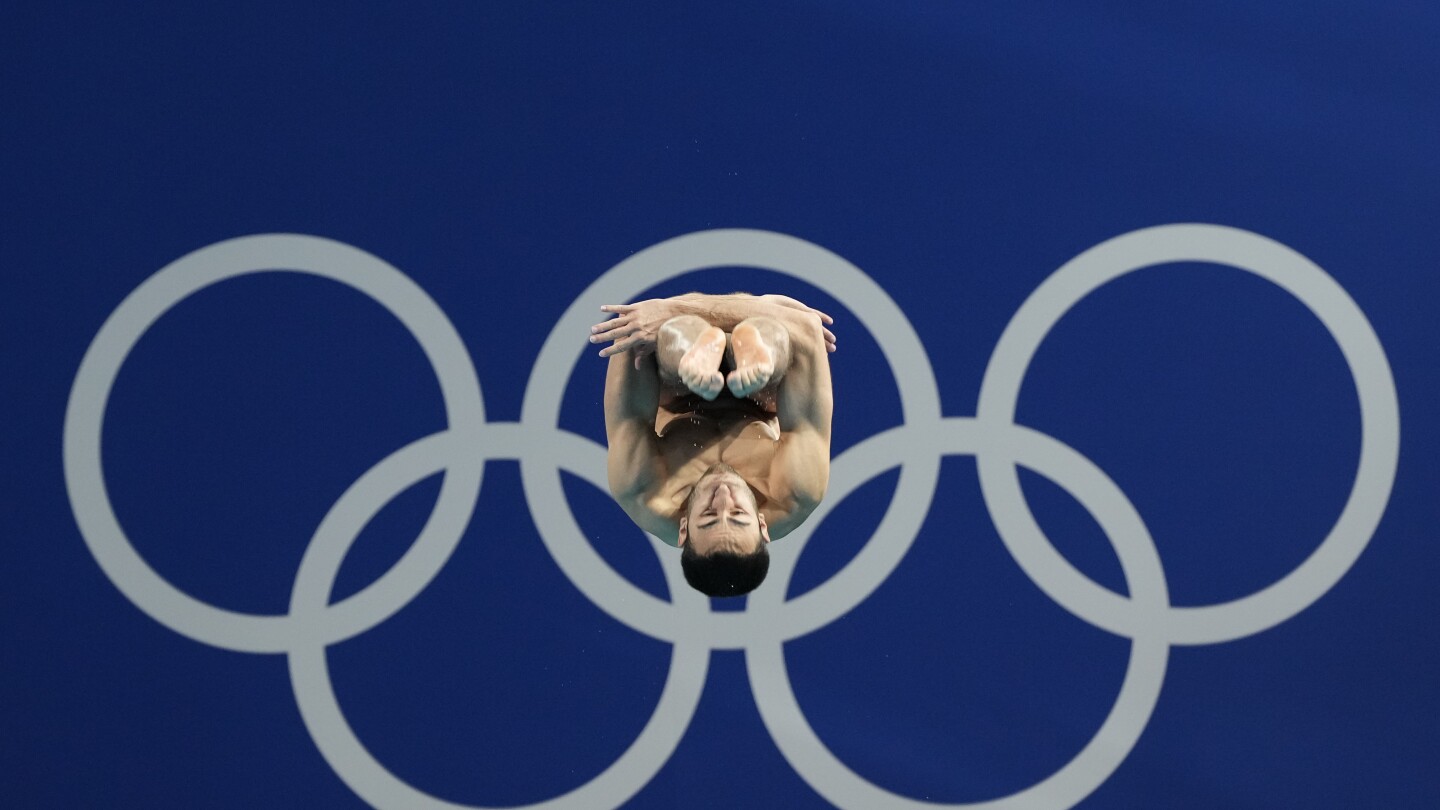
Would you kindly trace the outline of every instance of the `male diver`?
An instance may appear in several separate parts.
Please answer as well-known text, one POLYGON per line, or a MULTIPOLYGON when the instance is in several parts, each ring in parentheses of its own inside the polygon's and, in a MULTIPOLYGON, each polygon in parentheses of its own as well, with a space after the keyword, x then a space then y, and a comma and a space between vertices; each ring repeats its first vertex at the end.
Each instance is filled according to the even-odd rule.
POLYGON ((783 295, 689 295, 601 307, 617 316, 591 328, 591 343, 614 342, 599 353, 609 358, 604 403, 608 444, 608 478, 613 497, 640 528, 679 548, 687 582, 708 596, 739 596, 759 586, 769 569, 768 543, 796 529, 821 502, 828 482, 833 401, 828 355, 836 349, 829 316, 783 295))

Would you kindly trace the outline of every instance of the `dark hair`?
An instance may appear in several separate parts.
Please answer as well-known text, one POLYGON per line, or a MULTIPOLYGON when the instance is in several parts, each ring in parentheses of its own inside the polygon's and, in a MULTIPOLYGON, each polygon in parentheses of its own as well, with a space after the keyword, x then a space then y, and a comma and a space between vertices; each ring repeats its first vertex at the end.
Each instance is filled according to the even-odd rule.
POLYGON ((762 541, 755 552, 742 555, 727 551, 719 551, 706 555, 699 554, 689 542, 682 546, 681 563, 686 580, 694 588, 711 597, 728 597, 744 595, 759 586, 765 580, 769 566, 768 545, 762 541))

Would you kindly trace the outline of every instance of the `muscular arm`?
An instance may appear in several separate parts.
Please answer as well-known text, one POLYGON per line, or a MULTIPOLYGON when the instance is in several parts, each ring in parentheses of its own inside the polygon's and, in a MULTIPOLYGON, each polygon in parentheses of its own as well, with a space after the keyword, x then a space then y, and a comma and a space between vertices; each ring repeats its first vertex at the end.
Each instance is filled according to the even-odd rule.
POLYGON ((608 446, 607 462, 609 486, 614 499, 639 527, 672 545, 678 541, 678 526, 672 518, 659 514, 650 507, 650 501, 668 474, 655 431, 655 421, 660 393, 660 383, 653 355, 642 359, 637 369, 624 355, 610 356, 607 372, 604 405, 608 446))
POLYGON ((833 395, 826 342, 818 317, 796 312, 796 317, 784 322, 791 340, 791 363, 777 392, 777 413, 781 434, 780 445, 771 463, 770 482, 774 498, 773 513, 765 515, 773 538, 782 537, 804 522, 820 503, 828 485, 833 395))
POLYGON ((697 316, 728 333, 740 322, 750 317, 765 316, 781 322, 793 331, 795 327, 807 330, 810 319, 819 319, 824 350, 835 352, 835 336, 823 325, 832 322, 829 317, 790 298, 776 295, 754 296, 746 294, 714 295, 692 293, 665 299, 650 299, 631 304, 604 305, 602 311, 618 314, 614 318, 591 327, 591 343, 614 342, 600 353, 604 358, 629 351, 638 357, 653 353, 660 328, 669 319, 683 315, 697 316))

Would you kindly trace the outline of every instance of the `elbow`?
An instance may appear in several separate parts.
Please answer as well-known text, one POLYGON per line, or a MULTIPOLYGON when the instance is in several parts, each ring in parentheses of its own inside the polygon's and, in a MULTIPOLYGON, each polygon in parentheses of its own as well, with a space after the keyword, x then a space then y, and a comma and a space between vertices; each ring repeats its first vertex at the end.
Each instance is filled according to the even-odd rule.
POLYGON ((637 476, 625 470, 619 470, 612 468, 608 472, 608 482, 610 493, 613 499, 628 511, 633 506, 643 502, 646 496, 648 480, 643 476, 637 476))
POLYGON ((797 489, 790 495, 795 511, 805 515, 812 513, 820 504, 823 500, 826 492, 828 482, 823 480, 815 482, 816 486, 797 489))
POLYGON ((608 477, 608 484, 610 493, 613 499, 623 505, 635 499, 636 489, 633 481, 625 479, 611 471, 608 477))
POLYGON ((786 318, 786 329, 790 338, 793 349, 797 349, 807 352, 816 352, 825 353, 825 347, 823 327, 819 317, 813 314, 796 312, 786 318))

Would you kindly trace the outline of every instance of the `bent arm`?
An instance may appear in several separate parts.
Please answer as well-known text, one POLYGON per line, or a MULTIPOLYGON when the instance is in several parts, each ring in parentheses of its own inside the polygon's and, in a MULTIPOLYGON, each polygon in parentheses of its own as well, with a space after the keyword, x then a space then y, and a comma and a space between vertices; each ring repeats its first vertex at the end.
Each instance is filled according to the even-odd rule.
POLYGON ((716 295, 690 293, 670 299, 682 314, 693 314, 703 318, 709 323, 728 333, 744 320, 755 317, 766 317, 782 323, 792 334, 798 328, 803 330, 810 319, 819 324, 819 319, 803 311, 776 303, 773 296, 755 296, 743 293, 716 295))
POLYGON ((777 414, 781 434, 780 445, 771 463, 770 481, 774 495, 774 515, 766 515, 773 539, 783 536, 804 522, 820 503, 828 486, 833 398, 832 382, 823 331, 818 318, 811 316, 793 326, 787 322, 791 343, 791 363, 777 394, 777 414))
MULTIPOLYGON (((602 357, 609 357, 619 353, 632 352, 636 357, 653 353, 661 326, 673 317, 692 314, 728 333, 739 323, 749 318, 761 316, 775 320, 789 327, 801 326, 813 318, 826 323, 832 322, 829 316, 790 298, 776 295, 754 296, 746 294, 716 295, 691 293, 666 299, 650 299, 631 304, 609 304, 601 307, 602 311, 613 313, 618 317, 592 326, 590 339, 592 343, 614 342, 600 352, 602 357)), ((820 328, 826 351, 835 351, 835 336, 823 324, 820 328)))
POLYGON ((654 356, 644 358, 637 369, 625 356, 610 356, 607 372, 604 405, 608 446, 607 467, 609 486, 614 499, 639 527, 672 545, 678 542, 678 526, 672 517, 655 512, 650 503, 668 474, 654 428, 660 393, 660 384, 654 356))

